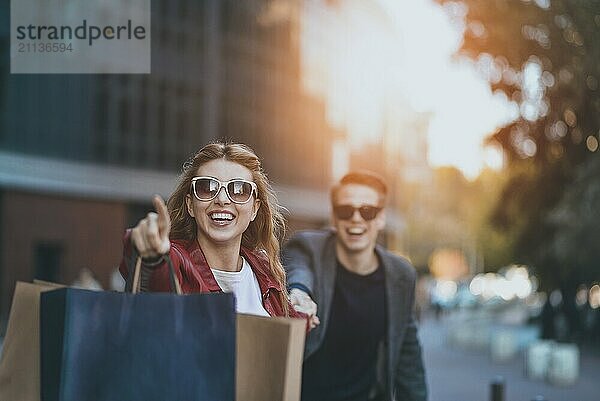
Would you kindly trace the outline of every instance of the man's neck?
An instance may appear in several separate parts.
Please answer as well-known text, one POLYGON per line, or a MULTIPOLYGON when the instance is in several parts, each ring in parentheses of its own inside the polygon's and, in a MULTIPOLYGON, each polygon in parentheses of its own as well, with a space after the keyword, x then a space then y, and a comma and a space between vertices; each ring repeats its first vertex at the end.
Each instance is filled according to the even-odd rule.
POLYGON ((359 275, 367 275, 375 271, 378 266, 378 259, 373 248, 365 249, 364 251, 356 252, 348 252, 341 244, 337 243, 336 246, 336 255, 340 263, 348 270, 359 275))

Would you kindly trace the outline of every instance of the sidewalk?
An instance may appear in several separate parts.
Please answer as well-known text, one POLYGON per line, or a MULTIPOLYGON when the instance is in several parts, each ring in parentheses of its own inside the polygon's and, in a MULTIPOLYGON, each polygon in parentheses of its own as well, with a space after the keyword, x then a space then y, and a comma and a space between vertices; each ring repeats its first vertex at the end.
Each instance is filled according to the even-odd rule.
POLYGON ((430 394, 429 401, 490 401, 489 383, 498 375, 503 376, 506 383, 505 401, 531 401, 538 395, 543 395, 547 401, 600 401, 600 356, 587 353, 582 349, 579 381, 573 387, 556 387, 544 382, 530 380, 524 374, 524 357, 522 353, 510 361, 502 364, 493 363, 488 352, 464 350, 447 343, 447 332, 449 324, 446 317, 437 322, 432 318, 425 318, 420 325, 420 336, 423 346, 425 363, 430 394))

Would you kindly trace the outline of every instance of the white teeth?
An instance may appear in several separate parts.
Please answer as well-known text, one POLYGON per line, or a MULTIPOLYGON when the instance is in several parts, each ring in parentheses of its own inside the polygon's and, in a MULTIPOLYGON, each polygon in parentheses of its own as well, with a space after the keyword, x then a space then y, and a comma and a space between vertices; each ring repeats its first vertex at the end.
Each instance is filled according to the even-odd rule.
POLYGON ((353 234, 358 235, 363 234, 366 230, 362 228, 349 228, 348 231, 349 234, 353 234))
POLYGON ((211 213, 211 215, 210 215, 213 220, 233 220, 234 217, 233 214, 229 213, 211 213))

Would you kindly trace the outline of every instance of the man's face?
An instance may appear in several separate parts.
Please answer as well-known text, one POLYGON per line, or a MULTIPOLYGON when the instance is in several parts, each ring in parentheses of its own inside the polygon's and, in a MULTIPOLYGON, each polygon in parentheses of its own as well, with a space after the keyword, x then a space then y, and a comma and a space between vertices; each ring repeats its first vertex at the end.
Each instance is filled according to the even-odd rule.
POLYGON ((372 251, 375 245, 378 234, 385 226, 385 220, 384 211, 382 210, 375 214, 375 217, 369 220, 377 210, 371 208, 381 208, 381 198, 378 192, 372 188, 364 185, 356 184, 343 185, 338 191, 333 202, 334 209, 333 218, 333 224, 337 231, 338 242, 347 253, 359 253, 365 251, 372 251), (341 209, 345 207, 345 213, 336 213, 336 208, 341 209), (352 212, 351 216, 348 216, 350 208, 348 206, 355 208, 352 212), (367 218, 362 216, 358 208, 363 208, 363 212, 367 218))

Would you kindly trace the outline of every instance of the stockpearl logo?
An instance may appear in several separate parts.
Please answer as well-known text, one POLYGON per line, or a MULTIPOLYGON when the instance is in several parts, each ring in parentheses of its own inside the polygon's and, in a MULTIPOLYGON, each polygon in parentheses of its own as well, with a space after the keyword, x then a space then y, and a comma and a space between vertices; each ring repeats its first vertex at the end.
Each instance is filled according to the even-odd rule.
POLYGON ((150 73, 150 0, 11 0, 11 73, 150 73))

